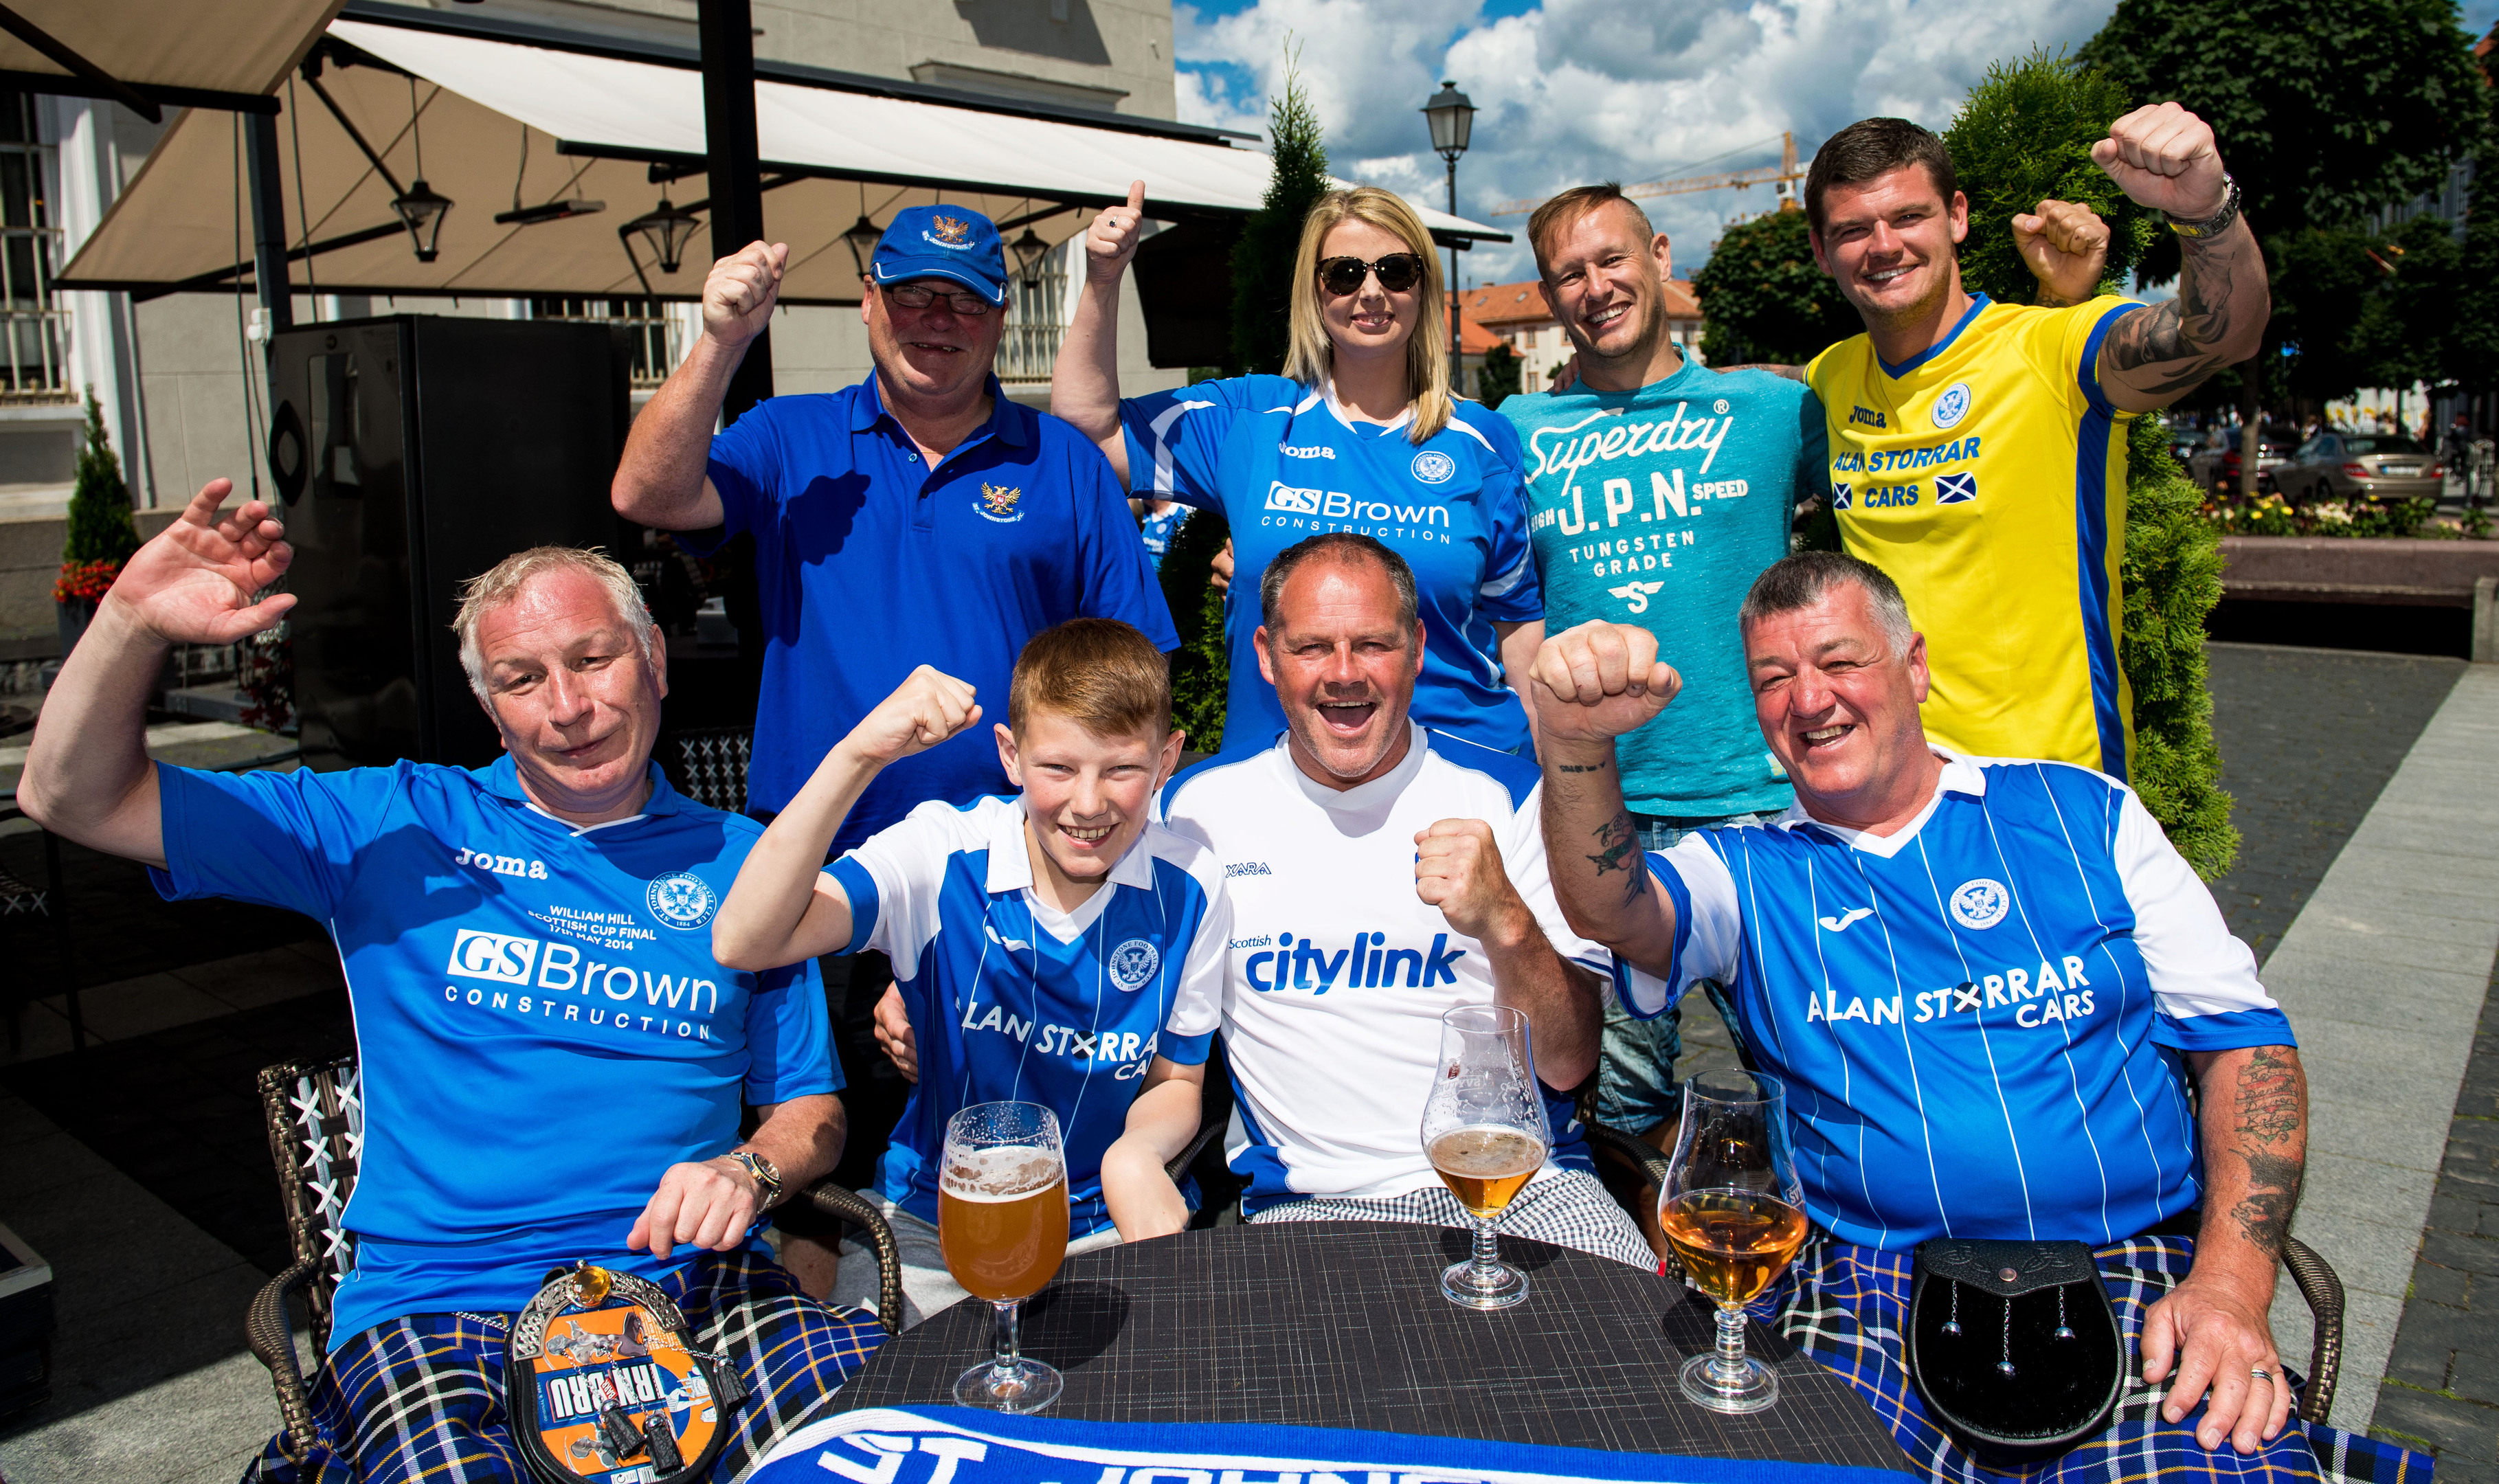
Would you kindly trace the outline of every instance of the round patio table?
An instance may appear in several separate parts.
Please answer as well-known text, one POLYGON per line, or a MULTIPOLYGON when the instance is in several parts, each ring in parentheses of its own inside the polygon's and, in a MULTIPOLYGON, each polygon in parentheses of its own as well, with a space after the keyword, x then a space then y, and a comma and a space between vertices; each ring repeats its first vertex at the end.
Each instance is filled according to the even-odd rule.
MULTIPOLYGON (((1023 1350, 1065 1373, 1065 1392, 1047 1414, 1097 1422, 1244 1423, 1333 1428, 1608 1450, 1834 1465, 1910 1471, 1910 1462, 1850 1387, 1756 1323, 1748 1328, 1751 1351, 1778 1368, 1779 1404, 1750 1417, 1728 1417, 1684 1402, 1674 1379, 1684 1357, 1713 1344, 1711 1307, 1678 1281, 1576 1251, 1503 1237, 1503 1257, 1531 1274, 1530 1296, 1515 1308, 1488 1313, 1460 1308, 1440 1296, 1438 1274, 1471 1250, 1466 1231, 1379 1221, 1229 1226, 1078 1255, 1024 1307, 1023 1350)), ((955 1377, 990 1353, 990 1306, 970 1300, 888 1341, 841 1391, 837 1409, 950 1403, 955 1377)))

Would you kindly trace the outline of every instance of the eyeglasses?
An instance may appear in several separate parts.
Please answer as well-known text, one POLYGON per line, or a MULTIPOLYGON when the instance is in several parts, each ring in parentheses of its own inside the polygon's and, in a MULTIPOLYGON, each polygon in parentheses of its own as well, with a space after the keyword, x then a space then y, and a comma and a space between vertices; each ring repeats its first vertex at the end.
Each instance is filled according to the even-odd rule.
POLYGON ((986 299, 968 292, 935 290, 917 284, 880 286, 880 292, 895 306, 915 311, 927 309, 941 297, 945 299, 951 310, 958 316, 973 318, 984 316, 998 307, 986 299))
POLYGON ((1423 257, 1411 253, 1397 253, 1371 264, 1350 256, 1322 259, 1317 266, 1319 280, 1331 297, 1345 297, 1359 292, 1368 275, 1376 274, 1381 290, 1390 293, 1407 292, 1422 279, 1426 266, 1423 257))

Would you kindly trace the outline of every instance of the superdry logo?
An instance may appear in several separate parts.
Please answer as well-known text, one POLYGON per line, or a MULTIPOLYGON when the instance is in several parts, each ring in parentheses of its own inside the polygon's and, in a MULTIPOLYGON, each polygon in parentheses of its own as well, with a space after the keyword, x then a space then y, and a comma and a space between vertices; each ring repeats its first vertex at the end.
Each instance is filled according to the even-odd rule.
POLYGON ((1384 933, 1358 932, 1351 947, 1328 952, 1305 937, 1298 940, 1290 933, 1277 934, 1277 952, 1250 953, 1242 963, 1244 977, 1254 989, 1269 991, 1294 988, 1324 994, 1341 983, 1347 988, 1386 987, 1401 982, 1407 988, 1457 984, 1455 965, 1469 951, 1447 949, 1448 934, 1436 934, 1428 949, 1387 948, 1384 933))
POLYGON ((1690 403, 1677 403, 1661 421, 1635 423, 1623 419, 1600 430, 1590 426, 1610 415, 1601 411, 1571 425, 1538 430, 1529 437, 1529 450, 1535 459, 1529 479, 1561 473, 1565 487, 1580 469, 1600 462, 1684 451, 1704 452, 1696 473, 1705 475, 1733 426, 1733 415, 1685 417, 1690 403))
POLYGON ((503 876, 535 880, 547 880, 549 874, 544 862, 540 860, 460 848, 455 852, 455 864, 471 866, 503 876))

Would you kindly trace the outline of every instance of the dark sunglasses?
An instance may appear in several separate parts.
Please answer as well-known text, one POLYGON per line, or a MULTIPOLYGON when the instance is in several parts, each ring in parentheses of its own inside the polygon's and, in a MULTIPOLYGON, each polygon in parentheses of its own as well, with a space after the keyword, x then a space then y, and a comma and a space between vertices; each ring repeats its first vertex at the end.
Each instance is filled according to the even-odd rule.
POLYGON ((1331 297, 1344 297, 1358 293, 1368 275, 1376 274, 1381 290, 1391 293, 1405 292, 1414 287, 1423 277, 1426 266, 1423 258, 1413 253, 1397 253, 1371 264, 1350 256, 1322 259, 1317 266, 1319 280, 1331 297))

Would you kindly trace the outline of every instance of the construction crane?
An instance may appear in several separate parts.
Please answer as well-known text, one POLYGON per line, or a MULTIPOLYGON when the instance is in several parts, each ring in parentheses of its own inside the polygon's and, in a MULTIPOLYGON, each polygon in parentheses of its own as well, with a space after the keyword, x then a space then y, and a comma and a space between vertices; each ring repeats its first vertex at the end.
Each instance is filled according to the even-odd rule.
MULTIPOLYGON (((1682 177, 1623 187, 1624 197, 1663 197, 1729 187, 1747 188, 1755 184, 1771 184, 1777 190, 1783 208, 1794 205, 1794 184, 1805 177, 1799 162, 1792 132, 1782 132, 1780 165, 1734 172, 1682 177)), ((1527 214, 1542 203, 1541 199, 1507 202, 1493 209, 1493 215, 1527 214)))

